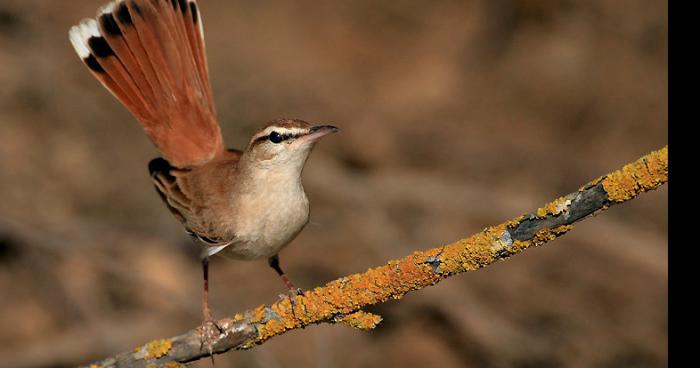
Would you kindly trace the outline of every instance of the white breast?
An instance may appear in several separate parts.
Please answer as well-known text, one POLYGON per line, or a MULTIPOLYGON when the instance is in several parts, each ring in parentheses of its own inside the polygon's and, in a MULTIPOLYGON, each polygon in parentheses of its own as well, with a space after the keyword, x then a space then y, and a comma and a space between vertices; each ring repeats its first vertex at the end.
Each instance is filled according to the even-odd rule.
POLYGON ((267 190, 264 192, 256 190, 240 194, 236 201, 235 210, 238 214, 246 214, 238 217, 234 225, 236 240, 226 248, 226 253, 236 258, 243 259, 251 259, 268 258, 275 255, 285 246, 294 239, 307 223, 309 218, 309 203, 299 180, 291 185, 266 185, 267 190))

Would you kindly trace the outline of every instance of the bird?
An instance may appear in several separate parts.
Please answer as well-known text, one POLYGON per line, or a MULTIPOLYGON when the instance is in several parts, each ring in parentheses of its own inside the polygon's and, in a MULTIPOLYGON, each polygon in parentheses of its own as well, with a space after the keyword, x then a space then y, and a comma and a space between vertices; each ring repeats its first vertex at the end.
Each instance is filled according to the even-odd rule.
POLYGON ((309 201, 302 184, 301 175, 310 152, 321 138, 339 130, 333 125, 314 125, 298 119, 281 118, 270 121, 254 133, 247 146, 242 150, 225 148, 213 98, 207 62, 201 12, 195 0, 115 0, 101 7, 94 18, 84 19, 70 29, 69 39, 75 51, 91 73, 135 118, 162 156, 149 161, 148 171, 161 200, 200 248, 203 277, 202 312, 204 335, 213 335, 217 327, 209 305, 209 258, 220 253, 241 260, 266 259, 285 284, 291 298, 299 292, 280 267, 279 254, 302 230, 309 221, 309 201))

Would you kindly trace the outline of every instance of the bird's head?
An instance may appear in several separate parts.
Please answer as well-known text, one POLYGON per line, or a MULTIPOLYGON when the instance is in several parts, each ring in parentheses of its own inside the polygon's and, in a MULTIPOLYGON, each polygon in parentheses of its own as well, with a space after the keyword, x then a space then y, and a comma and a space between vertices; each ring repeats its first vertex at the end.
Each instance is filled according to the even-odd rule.
POLYGON ((254 134, 244 154, 247 164, 260 168, 282 168, 301 171, 315 143, 321 138, 329 134, 337 132, 339 128, 329 125, 312 125, 301 120, 291 119, 280 119, 271 122, 254 134))

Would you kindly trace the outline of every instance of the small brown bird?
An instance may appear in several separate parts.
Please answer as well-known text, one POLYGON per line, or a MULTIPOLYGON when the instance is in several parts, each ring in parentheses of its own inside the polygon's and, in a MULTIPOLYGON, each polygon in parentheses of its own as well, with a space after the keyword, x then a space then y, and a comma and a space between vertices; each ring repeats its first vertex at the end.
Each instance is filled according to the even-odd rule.
POLYGON ((100 9, 96 19, 86 19, 70 30, 70 40, 77 53, 95 77, 134 115, 149 137, 165 158, 156 158, 149 163, 149 171, 158 193, 168 208, 202 249, 201 256, 204 278, 203 307, 204 325, 213 324, 208 302, 208 258, 214 254, 225 253, 235 258, 247 260, 266 258, 292 293, 297 291, 279 266, 278 252, 296 237, 309 220, 309 203, 301 181, 301 174, 308 156, 315 144, 321 137, 338 130, 329 124, 313 126, 301 120, 291 119, 274 120, 254 134, 245 150, 225 149, 215 110, 207 67, 201 15, 195 0, 116 0, 100 9))

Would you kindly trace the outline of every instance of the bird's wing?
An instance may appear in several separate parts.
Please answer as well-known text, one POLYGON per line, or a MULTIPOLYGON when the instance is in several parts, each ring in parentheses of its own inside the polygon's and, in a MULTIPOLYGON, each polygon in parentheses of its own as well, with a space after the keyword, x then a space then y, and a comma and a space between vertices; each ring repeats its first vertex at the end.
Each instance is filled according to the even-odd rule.
POLYGON ((227 197, 224 193, 213 195, 205 190, 217 190, 222 187, 222 182, 215 181, 205 188, 197 180, 193 180, 194 173, 198 177, 204 176, 226 181, 226 177, 199 173, 194 172, 200 170, 213 170, 221 173, 222 168, 232 169, 239 160, 242 152, 237 150, 229 149, 223 155, 222 159, 193 169, 185 168, 176 168, 163 158, 152 159, 148 166, 149 172, 157 192, 170 211, 183 225, 188 233, 199 242, 211 255, 222 249, 234 240, 231 233, 217 233, 218 227, 213 227, 207 222, 202 222, 201 211, 209 211, 222 206, 226 209, 226 204, 214 203, 210 201, 227 197))

